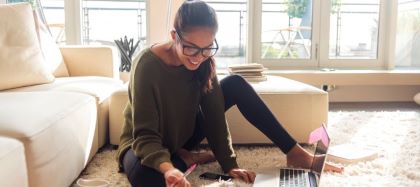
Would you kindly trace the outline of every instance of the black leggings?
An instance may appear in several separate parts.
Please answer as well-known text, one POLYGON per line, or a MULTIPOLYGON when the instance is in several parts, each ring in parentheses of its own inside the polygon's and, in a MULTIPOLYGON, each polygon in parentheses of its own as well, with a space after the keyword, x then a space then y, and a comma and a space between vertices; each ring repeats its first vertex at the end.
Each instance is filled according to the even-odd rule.
MULTIPOLYGON (((225 112, 234 105, 236 105, 244 117, 252 124, 262 132, 285 153, 288 153, 293 146, 297 143, 287 132, 277 120, 249 83, 246 82, 241 76, 235 75, 231 75, 221 80, 220 85, 223 92, 225 104, 225 112)), ((140 164, 140 160, 135 156, 133 151, 131 149, 125 153, 123 162, 124 170, 132 186, 136 187, 165 186, 165 182, 163 174, 149 167, 140 164)), ((189 140, 184 147, 185 149, 190 150, 198 145, 204 138, 204 136, 200 128, 200 120, 204 119, 199 114, 197 117, 197 121, 193 136, 189 140)), ((171 157, 172 164, 181 171, 186 171, 187 167, 185 163, 177 154, 173 154, 171 157)))

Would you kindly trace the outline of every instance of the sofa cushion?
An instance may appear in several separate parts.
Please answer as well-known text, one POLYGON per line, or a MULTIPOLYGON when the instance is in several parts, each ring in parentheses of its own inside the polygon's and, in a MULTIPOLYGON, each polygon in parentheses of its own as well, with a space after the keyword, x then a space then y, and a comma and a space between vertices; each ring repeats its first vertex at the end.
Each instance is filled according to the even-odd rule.
POLYGON ((33 14, 31 6, 28 4, 13 4, 11 5, 0 5, 0 85, 0 90, 50 82, 54 80, 54 76, 50 73, 43 62, 43 57, 38 42, 36 34, 33 14))
MULTIPOLYGON (((328 93, 322 90, 307 84, 293 80, 278 76, 267 76, 267 81, 252 83, 251 84, 274 115, 288 132, 293 136, 296 141, 303 143, 307 143, 309 134, 315 129, 320 127, 321 123, 327 123, 328 119, 328 93)), ((226 112, 226 118, 228 122, 232 138, 233 143, 245 144, 252 143, 272 143, 268 138, 246 120, 236 106, 234 106, 226 112)))
POLYGON ((24 148, 21 142, 17 141, 17 140, 5 137, 0 137, 0 175, 1 179, 0 182, 0 186, 15 186, 24 187, 28 186, 28 182, 27 169, 25 158, 24 148))
POLYGON ((63 57, 60 50, 58 46, 52 37, 50 33, 46 24, 41 20, 39 15, 38 13, 34 13, 34 18, 36 26, 37 35, 43 56, 45 62, 47 66, 51 73, 56 77, 68 77, 69 75, 66 65, 65 65, 63 57))
POLYGON ((15 89, 7 90, 7 92, 17 92, 40 91, 64 91, 77 92, 87 94, 95 97, 98 105, 98 146, 100 147, 104 145, 107 141, 108 137, 108 112, 109 108, 108 103, 108 99, 113 92, 118 89, 122 86, 122 81, 115 79, 106 77, 86 76, 81 76, 79 77, 64 77, 58 78, 52 83, 19 88, 15 89))
POLYGON ((51 91, 47 92, 18 92, 10 93, 4 92, 0 93, 0 136, 14 138, 24 143, 29 179, 29 186, 69 186, 72 182, 80 173, 86 165, 91 152, 92 144, 97 143, 94 138, 96 131, 96 115, 97 117, 96 102, 94 97, 84 94, 69 92, 58 92, 51 91))
POLYGON ((55 81, 49 84, 44 84, 8 90, 6 92, 16 92, 39 91, 70 91, 83 93, 88 94, 93 96, 97 98, 98 103, 102 103, 105 100, 117 89, 121 87, 122 83, 120 80, 105 77, 89 76, 83 76, 79 77, 66 77, 56 78, 55 81))

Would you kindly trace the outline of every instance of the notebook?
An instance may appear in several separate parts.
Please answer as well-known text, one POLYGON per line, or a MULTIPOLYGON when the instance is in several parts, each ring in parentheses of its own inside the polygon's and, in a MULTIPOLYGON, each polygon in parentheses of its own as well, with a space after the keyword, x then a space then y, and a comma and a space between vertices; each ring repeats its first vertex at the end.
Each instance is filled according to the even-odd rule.
POLYGON ((320 155, 315 159, 313 160, 312 165, 310 169, 282 168, 269 168, 258 171, 253 187, 268 187, 266 186, 274 187, 314 187, 318 186, 323 169, 325 165, 326 157, 330 141, 326 128, 323 124, 321 127, 313 131, 311 134, 310 140, 316 138, 316 146, 314 152, 315 155, 320 155))

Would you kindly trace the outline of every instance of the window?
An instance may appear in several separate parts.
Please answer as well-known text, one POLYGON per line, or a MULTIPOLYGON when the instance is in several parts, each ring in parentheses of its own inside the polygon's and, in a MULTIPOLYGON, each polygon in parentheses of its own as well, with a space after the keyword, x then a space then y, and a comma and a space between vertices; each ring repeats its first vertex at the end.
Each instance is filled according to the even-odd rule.
POLYGON ((261 58, 266 59, 311 59, 311 50, 312 26, 312 1, 310 0, 293 1, 283 0, 262 0, 261 35, 261 58))
POLYGON ((139 45, 141 49, 145 43, 146 37, 146 9, 145 0, 59 0, 40 0, 47 23, 53 36, 58 44, 82 44, 93 45, 97 44, 110 45, 115 45, 114 40, 124 39, 125 35, 129 40, 140 41, 139 45), (66 36, 71 36, 71 39, 66 39, 66 36), (80 13, 80 19, 76 16, 80 13), (64 28, 71 28, 71 30, 67 30, 64 28))
POLYGON ((211 6, 216 10, 218 18, 219 30, 216 37, 218 41, 219 46, 219 50, 216 55, 217 63, 217 67, 222 69, 227 67, 227 65, 232 64, 245 63, 246 50, 245 47, 246 43, 247 15, 246 7, 247 8, 247 0, 204 0, 211 6))
POLYGON ((51 33, 57 44, 65 44, 66 41, 65 36, 65 23, 64 4, 64 0, 40 0, 41 6, 42 4, 44 16, 51 33))
POLYGON ((420 0, 398 0, 398 6, 397 31, 396 35, 395 62, 396 67, 402 69, 409 69, 420 68, 420 53, 418 52, 420 48, 420 0))
POLYGON ((114 45, 114 40, 124 39, 126 37, 135 41, 141 41, 139 46, 145 45, 146 27, 146 9, 144 0, 121 0, 117 1, 101 0, 83 0, 82 6, 83 24, 82 30, 83 32, 83 44, 99 44, 114 45))
POLYGON ((380 4, 380 0, 365 0, 361 1, 349 0, 332 0, 331 5, 330 19, 329 56, 330 59, 376 59, 378 53, 377 49, 378 41, 379 12, 380 4))
POLYGON ((384 68, 383 56, 384 54, 383 50, 384 40, 386 32, 378 32, 385 29, 386 22, 380 18, 385 17, 383 11, 387 1, 381 0, 325 0, 320 1, 308 0, 257 0, 248 2, 255 8, 251 14, 254 18, 252 23, 253 27, 248 30, 253 33, 253 46, 250 47, 252 54, 250 61, 261 63, 272 69, 316 69, 325 67, 332 68, 384 68))

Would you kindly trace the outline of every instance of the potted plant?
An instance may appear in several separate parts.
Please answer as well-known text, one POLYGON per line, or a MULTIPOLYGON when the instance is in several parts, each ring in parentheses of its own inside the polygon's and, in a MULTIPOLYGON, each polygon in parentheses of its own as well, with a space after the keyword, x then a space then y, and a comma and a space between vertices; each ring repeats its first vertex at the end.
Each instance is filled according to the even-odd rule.
POLYGON ((287 11, 289 18, 289 25, 295 26, 299 26, 302 20, 303 15, 304 15, 307 10, 308 6, 308 0, 288 0, 287 3, 287 11))
POLYGON ((114 40, 120 52, 121 57, 121 61, 119 69, 120 73, 120 78, 125 82, 129 81, 129 76, 131 68, 133 58, 133 54, 135 53, 140 41, 138 41, 134 44, 134 38, 128 39, 127 40, 127 36, 124 36, 124 39, 120 37, 120 40, 114 40))
MULTIPOLYGON (((309 12, 310 15, 312 11, 308 9, 311 9, 312 3, 308 0, 287 0, 287 6, 286 10, 288 14, 289 18, 289 25, 292 26, 300 26, 301 21, 302 23, 302 18, 306 20, 305 15, 309 12)), ((341 1, 343 0, 331 0, 331 10, 332 14, 339 14, 341 10, 341 1)))

